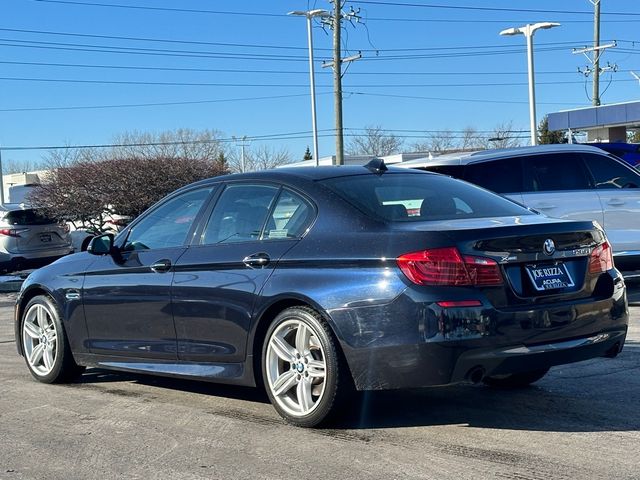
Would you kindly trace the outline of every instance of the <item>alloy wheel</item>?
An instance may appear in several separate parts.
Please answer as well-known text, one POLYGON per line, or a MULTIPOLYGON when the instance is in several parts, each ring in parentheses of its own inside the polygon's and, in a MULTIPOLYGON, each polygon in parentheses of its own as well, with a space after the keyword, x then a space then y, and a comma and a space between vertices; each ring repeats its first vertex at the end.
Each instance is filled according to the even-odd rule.
POLYGON ((56 358, 58 351, 58 334, 52 314, 44 304, 36 303, 31 306, 25 314, 22 329, 22 334, 24 353, 28 363, 31 369, 36 375, 43 376, 49 375, 54 367, 56 358))
POLYGON ((280 324, 272 333, 269 339, 266 354, 266 372, 268 385, 275 400, 282 409, 293 417, 301 417, 312 413, 320 403, 325 392, 327 367, 326 362, 326 357, 317 332, 306 322, 296 319, 291 319, 280 324))

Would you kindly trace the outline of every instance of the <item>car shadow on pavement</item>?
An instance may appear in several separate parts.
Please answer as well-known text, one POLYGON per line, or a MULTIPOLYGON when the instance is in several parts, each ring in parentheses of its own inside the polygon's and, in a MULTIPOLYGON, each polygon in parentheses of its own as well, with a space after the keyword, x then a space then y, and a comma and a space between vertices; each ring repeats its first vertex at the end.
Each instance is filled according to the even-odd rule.
POLYGON ((105 370, 97 368, 88 368, 84 374, 71 385, 92 386, 98 387, 101 383, 108 385, 99 387, 101 392, 130 397, 143 396, 143 392, 136 392, 135 388, 129 388, 125 386, 109 386, 116 383, 148 385, 154 387, 217 397, 222 397, 258 403, 270 403, 264 389, 220 384, 208 382, 157 376, 105 370))
MULTIPOLYGON (((456 425, 483 428, 514 430, 569 432, 640 431, 640 410, 638 402, 640 395, 640 381, 637 374, 640 370, 640 342, 628 341, 620 358, 622 362, 598 359, 586 363, 558 367, 536 385, 522 389, 496 389, 481 385, 463 385, 396 391, 361 392, 355 395, 339 419, 329 426, 329 431, 368 430, 411 427, 456 425)), ((259 404, 269 404, 268 398, 263 389, 215 384, 211 383, 95 369, 89 369, 74 385, 120 396, 154 399, 160 396, 155 388, 184 392, 213 398, 221 397, 259 404), (138 390, 138 386, 149 386, 154 388, 138 390)), ((240 404, 238 417, 247 421, 275 425, 283 423, 272 408, 246 411, 240 404)))

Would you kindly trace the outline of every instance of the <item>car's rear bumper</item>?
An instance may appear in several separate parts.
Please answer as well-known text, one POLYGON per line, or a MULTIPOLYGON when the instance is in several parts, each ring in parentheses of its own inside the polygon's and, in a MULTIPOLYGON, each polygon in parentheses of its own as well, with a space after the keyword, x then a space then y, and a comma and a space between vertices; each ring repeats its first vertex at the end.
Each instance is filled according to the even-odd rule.
POLYGON ((461 308, 442 308, 432 303, 415 303, 419 298, 408 299, 404 294, 390 305, 377 307, 376 311, 358 312, 353 310, 332 312, 332 319, 339 328, 339 337, 356 386, 360 390, 408 388, 456 383, 466 381, 477 381, 484 376, 530 371, 602 356, 612 356, 622 349, 627 334, 628 310, 624 284, 620 281, 613 296, 605 299, 591 299, 505 311, 487 307, 461 308), (375 321, 369 321, 368 317, 375 313, 375 321), (375 325, 383 328, 370 329, 375 325))

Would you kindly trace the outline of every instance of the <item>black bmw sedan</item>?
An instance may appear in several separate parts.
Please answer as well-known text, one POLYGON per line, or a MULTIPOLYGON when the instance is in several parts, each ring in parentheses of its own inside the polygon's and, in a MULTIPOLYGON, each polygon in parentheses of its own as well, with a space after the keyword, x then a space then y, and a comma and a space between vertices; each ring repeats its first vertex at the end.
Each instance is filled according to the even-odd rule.
POLYGON ((438 174, 389 168, 376 161, 365 167, 294 168, 213 178, 182 188, 156 204, 115 237, 106 235, 94 238, 88 251, 69 256, 29 275, 16 301, 15 326, 17 345, 33 377, 44 383, 69 381, 87 366, 252 386, 264 386, 277 412, 293 425, 314 426, 332 417, 353 390, 392 389, 481 381, 494 386, 524 386, 542 378, 551 366, 598 357, 615 357, 623 347, 627 331, 628 313, 624 281, 614 265, 605 232, 593 222, 553 220, 473 185, 438 174))

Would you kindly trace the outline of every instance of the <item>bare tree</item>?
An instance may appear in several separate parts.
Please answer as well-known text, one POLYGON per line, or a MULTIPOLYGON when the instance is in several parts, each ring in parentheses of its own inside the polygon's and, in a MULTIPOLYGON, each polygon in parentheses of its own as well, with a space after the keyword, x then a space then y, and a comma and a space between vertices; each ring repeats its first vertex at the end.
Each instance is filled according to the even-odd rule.
POLYGON ((493 130, 489 137, 485 140, 484 145, 485 148, 497 148, 495 149, 511 148, 521 146, 522 140, 518 135, 518 133, 513 130, 513 121, 509 121, 498 124, 493 130))
POLYGON ((49 172, 40 187, 31 193, 30 198, 34 205, 43 209, 53 216, 72 222, 77 227, 91 228, 98 231, 103 230, 107 219, 113 214, 136 216, 165 195, 178 188, 194 181, 228 172, 227 161, 218 133, 213 131, 194 132, 188 129, 158 134, 132 132, 123 134, 117 137, 114 147, 103 149, 58 150, 48 153, 47 164, 49 172))
POLYGON ((180 187, 195 181, 226 173, 217 160, 155 157, 157 158, 117 158, 104 160, 98 159, 79 159, 69 164, 51 163, 49 171, 42 184, 30 194, 30 200, 35 207, 43 209, 51 216, 72 222, 77 227, 90 228, 97 231, 103 230, 107 220, 113 214, 135 217, 154 203, 169 193, 180 187))
MULTIPOLYGON (((292 156, 286 148, 276 148, 265 145, 261 145, 254 148, 245 147, 244 158, 244 171, 255 171, 271 169, 292 162, 292 156)), ((243 163, 241 150, 229 153, 228 160, 229 169, 234 172, 243 172, 243 163)))
POLYGON ((483 140, 482 138, 474 127, 468 126, 463 130, 461 139, 460 140, 460 149, 465 150, 470 150, 481 149, 483 146, 483 140))
POLYGON ((102 156, 108 158, 160 158, 207 159, 212 160, 218 157, 220 153, 227 153, 221 141, 222 134, 214 130, 195 131, 190 129, 179 129, 174 131, 167 131, 155 134, 134 131, 121 134, 115 137, 113 143, 121 146, 116 146, 104 152, 102 156))
POLYGON ((385 132, 380 125, 364 127, 365 134, 352 137, 349 141, 346 148, 346 153, 352 155, 365 155, 384 156, 399 153, 403 145, 403 141, 393 134, 385 132))
POLYGON ((441 130, 443 131, 438 131, 428 134, 426 142, 418 142, 413 145, 414 151, 427 152, 433 152, 442 153, 457 148, 457 142, 454 133, 450 130, 441 130))

